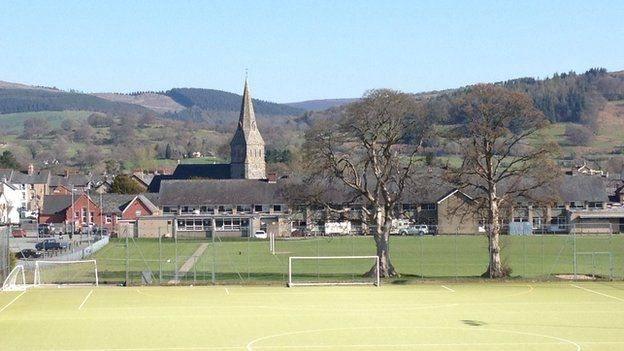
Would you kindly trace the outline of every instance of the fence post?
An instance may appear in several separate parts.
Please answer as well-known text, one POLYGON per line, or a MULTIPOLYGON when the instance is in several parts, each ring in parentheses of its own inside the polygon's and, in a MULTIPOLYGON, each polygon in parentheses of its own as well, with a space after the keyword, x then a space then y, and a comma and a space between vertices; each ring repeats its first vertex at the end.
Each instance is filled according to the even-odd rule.
POLYGON ((572 234, 573 236, 573 276, 574 280, 577 280, 577 256, 576 237, 576 233, 574 230, 572 234))
POLYGON ((126 256, 125 269, 126 267, 125 285, 128 286, 130 285, 129 278, 129 240, 127 230, 125 230, 125 244, 126 256))
POLYGON ((158 238, 159 258, 159 285, 162 284, 162 242, 161 229, 159 226, 158 231, 158 238))
POLYGON ((214 239, 216 230, 215 229, 215 220, 216 219, 212 218, 212 223, 211 238, 213 254, 212 255, 212 262, 211 277, 211 281, 213 285, 216 284, 216 275, 215 271, 216 267, 216 260, 217 250, 215 245, 215 241, 214 239))

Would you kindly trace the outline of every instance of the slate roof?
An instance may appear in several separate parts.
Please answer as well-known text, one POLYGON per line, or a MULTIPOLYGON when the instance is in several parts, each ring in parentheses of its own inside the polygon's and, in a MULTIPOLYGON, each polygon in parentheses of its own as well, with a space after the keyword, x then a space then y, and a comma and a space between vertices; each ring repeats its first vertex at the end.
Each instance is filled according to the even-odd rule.
POLYGON ((72 205, 72 195, 44 195, 43 207, 40 212, 40 214, 49 215, 55 214, 61 212, 66 209, 72 205))
MULTIPOLYGON (((102 202, 102 208, 104 213, 114 213, 120 215, 133 199, 138 196, 149 207, 153 205, 152 211, 156 211, 158 206, 158 194, 141 194, 137 195, 129 194, 102 194, 101 198, 102 202)), ((91 198, 95 202, 99 204, 100 198, 99 196, 95 196, 91 198)))
POLYGON ((578 175, 570 176, 566 175, 558 188, 560 198, 566 202, 580 201, 595 202, 608 202, 609 199, 606 188, 606 182, 605 178, 597 176, 583 175, 578 175))
POLYGON ((151 193, 155 193, 160 191, 161 182, 164 180, 179 180, 202 179, 217 179, 222 180, 231 178, 230 168, 230 164, 178 164, 173 174, 169 175, 155 175, 149 184, 147 191, 151 193))
POLYGON ((179 164, 172 175, 173 179, 230 179, 230 164, 179 164))
POLYGON ((208 179, 201 180, 165 180, 161 182, 159 203, 164 206, 189 205, 225 205, 248 204, 278 204, 287 202, 284 192, 283 182, 270 183, 263 180, 241 179, 218 180, 208 179))

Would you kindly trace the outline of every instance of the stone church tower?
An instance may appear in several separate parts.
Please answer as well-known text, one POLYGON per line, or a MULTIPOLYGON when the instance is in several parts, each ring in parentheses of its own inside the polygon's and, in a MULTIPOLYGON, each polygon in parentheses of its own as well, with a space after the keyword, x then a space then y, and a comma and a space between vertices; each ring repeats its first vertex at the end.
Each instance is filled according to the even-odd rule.
POLYGON ((249 90, 247 80, 245 80, 241 109, 237 129, 230 143, 231 151, 231 156, 230 173, 232 179, 266 179, 265 150, 265 143, 257 127, 252 100, 249 90))

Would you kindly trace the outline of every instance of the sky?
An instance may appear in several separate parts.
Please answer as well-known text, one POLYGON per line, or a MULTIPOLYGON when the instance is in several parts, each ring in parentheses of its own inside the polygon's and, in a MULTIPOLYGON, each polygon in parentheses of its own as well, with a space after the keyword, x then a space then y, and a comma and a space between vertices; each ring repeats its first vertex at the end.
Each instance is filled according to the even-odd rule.
POLYGON ((314 99, 359 97, 368 89, 389 88, 410 92, 446 89, 481 82, 492 82, 521 77, 543 78, 557 72, 584 71, 593 67, 603 67, 609 70, 624 70, 624 1, 443 1, 307 1, 301 0, 281 1, 24 1, 0 0, 0 80, 93 92, 159 91, 177 87, 211 88, 241 93, 247 69, 253 97, 279 102, 290 102, 314 99))

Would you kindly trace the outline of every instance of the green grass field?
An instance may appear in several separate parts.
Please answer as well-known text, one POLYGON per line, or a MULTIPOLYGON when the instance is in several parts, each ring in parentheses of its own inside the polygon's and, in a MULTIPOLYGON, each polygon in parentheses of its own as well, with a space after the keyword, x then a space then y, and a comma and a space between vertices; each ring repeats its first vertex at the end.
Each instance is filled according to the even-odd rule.
POLYGON ((31 350, 96 351, 297 350, 492 350, 614 351, 624 349, 624 283, 607 282, 547 283, 488 283, 392 285, 377 287, 330 287, 308 288, 217 286, 170 287, 33 288, 24 292, 0 292, 0 348, 4 351, 31 350))
MULTIPOLYGON (((268 241, 251 239, 217 241, 213 244, 209 239, 205 241, 163 241, 161 247, 155 239, 137 239, 130 241, 128 256, 129 277, 132 284, 141 284, 141 273, 151 271, 156 282, 166 283, 174 278, 176 267, 181 268, 188 260, 190 269, 179 278, 186 283, 212 283, 213 275, 216 283, 246 284, 255 282, 284 284, 287 279, 288 256, 344 256, 375 255, 374 243, 371 237, 353 237, 316 238, 289 240, 276 240, 276 255, 270 254, 268 241), (204 253, 196 257, 190 257, 202 245, 206 245, 204 253)), ((503 259, 512 269, 512 277, 530 279, 555 279, 556 274, 569 274, 574 272, 574 249, 577 253, 577 272, 581 274, 593 274, 605 279, 624 279, 624 235, 587 235, 574 237, 569 235, 536 235, 532 236, 502 236, 503 259), (592 252, 609 252, 591 257, 592 252)), ((398 280, 403 281, 429 279, 456 280, 476 278, 486 270, 488 260, 487 251, 487 239, 483 236, 452 236, 391 237, 391 259, 402 276, 398 280)), ((339 261, 329 262, 309 261, 296 266, 294 271, 304 277, 320 279, 334 275, 343 275, 345 279, 354 278, 366 271, 373 261, 339 261)), ((126 263, 126 247, 123 239, 113 239, 104 249, 95 254, 102 281, 117 283, 125 281, 126 263)))

